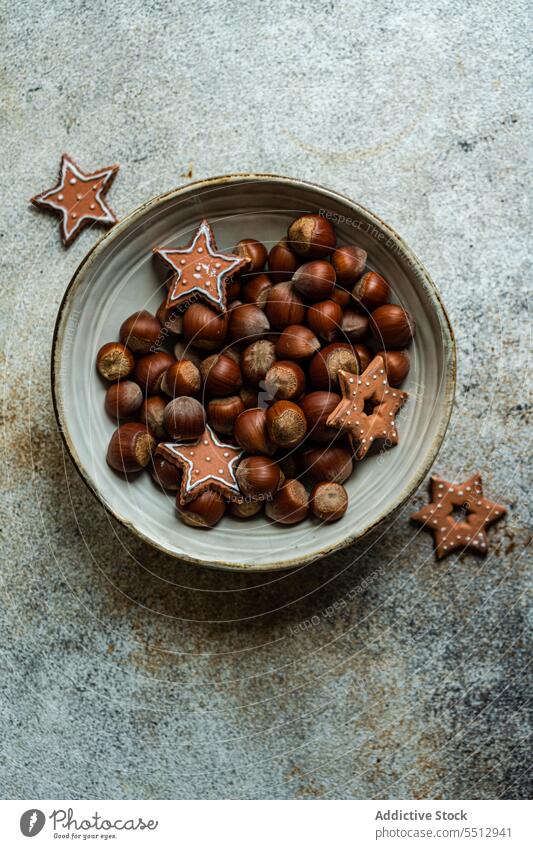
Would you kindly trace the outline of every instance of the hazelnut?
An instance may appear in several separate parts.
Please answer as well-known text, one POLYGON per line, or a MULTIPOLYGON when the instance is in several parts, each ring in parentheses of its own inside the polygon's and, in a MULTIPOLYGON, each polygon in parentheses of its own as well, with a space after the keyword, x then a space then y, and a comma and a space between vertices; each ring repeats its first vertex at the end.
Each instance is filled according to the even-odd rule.
POLYGON ((319 214, 304 214, 292 222, 288 230, 288 243, 291 249, 301 256, 310 259, 320 258, 329 254, 335 249, 336 241, 335 231, 330 221, 319 214))
POLYGON ((236 471, 236 476, 239 487, 242 493, 247 496, 263 498, 269 498, 276 492, 280 484, 281 478, 281 471, 277 463, 265 456, 250 456, 241 461, 236 471))
POLYGON ((312 491, 310 501, 311 510, 315 517, 324 523, 328 523, 336 521, 342 518, 346 512, 348 504, 348 495, 344 487, 338 483, 326 481, 317 484, 312 491))
POLYGON ((160 322, 163 331, 177 336, 181 335, 183 328, 183 315, 176 307, 167 308, 165 299, 158 309, 156 315, 157 320, 160 322))
POLYGON ((139 471, 148 465, 156 445, 155 439, 145 426, 136 422, 129 422, 120 426, 112 435, 107 452, 107 462, 114 470, 126 473, 130 473, 139 471))
POLYGON ((273 279, 276 283, 290 280, 300 264, 301 260, 289 247, 286 239, 283 239, 271 248, 268 258, 268 264, 269 272, 273 279))
POLYGON ((250 454, 256 454, 270 455, 274 454, 276 447, 271 441, 268 432, 266 418, 266 410, 257 407, 244 410, 237 418, 234 425, 234 437, 240 447, 250 454))
POLYGON ((124 344, 117 342, 112 342, 106 344, 101 347, 97 354, 96 363, 99 373, 106 379, 110 381, 114 381, 128 376, 133 370, 135 366, 135 361, 132 353, 124 344))
POLYGON ((236 344, 232 345, 225 346, 221 353, 231 358, 240 366, 241 355, 241 351, 239 349, 236 344))
POLYGON ((375 272, 368 272, 354 285, 352 292, 353 298, 363 307, 367 310, 371 311, 384 304, 386 304, 390 296, 390 287, 388 283, 382 276, 375 272))
POLYGON ((395 349, 401 348, 408 344, 414 336, 415 328, 414 320, 410 316, 403 308, 395 304, 386 304, 379 307, 372 312, 371 319, 371 329, 377 341, 386 349, 390 348, 395 349))
POLYGON ((366 345, 360 344, 354 344, 353 349, 359 363, 359 373, 364 372, 372 360, 373 356, 370 350, 366 345))
POLYGON ((182 339, 180 339, 174 344, 173 351, 175 359, 178 360, 186 359, 194 363, 199 368, 203 358, 199 352, 193 348, 191 344, 182 339))
POLYGON ((166 430, 172 438, 180 440, 194 439, 200 437, 203 433, 205 429, 205 411, 203 405, 197 400, 188 396, 184 396, 172 399, 165 408, 164 415, 164 426, 166 430))
POLYGON ((280 466, 282 472, 286 479, 298 478, 299 472, 298 456, 292 449, 289 453, 275 456, 276 461, 280 466))
POLYGON ((351 452, 346 448, 340 445, 333 445, 309 449, 303 452, 302 459, 302 469, 312 482, 330 481, 341 484, 351 476, 353 469, 353 461, 351 452))
POLYGON ((309 506, 307 493, 302 483, 294 479, 288 479, 283 484, 275 495, 272 501, 267 503, 265 507, 265 511, 268 518, 281 524, 288 525, 295 524, 303 520, 307 517, 309 506))
POLYGON ((342 369, 355 374, 359 373, 358 361, 351 346, 346 343, 333 343, 314 355, 309 367, 308 376, 311 383, 316 389, 327 390, 338 387, 338 371, 342 369))
POLYGON ((231 310, 229 321, 229 335, 232 342, 249 343, 259 338, 267 333, 270 328, 269 320, 265 314, 260 308, 253 304, 243 304, 231 310))
POLYGON ((327 419, 335 409, 342 399, 337 393, 326 391, 315 391, 304 396, 300 401, 300 405, 307 422, 309 438, 316 442, 332 442, 339 434, 337 429, 325 426, 327 419))
POLYGON ((362 340, 368 335, 370 323, 368 316, 361 312, 351 309, 346 309, 343 314, 341 325, 342 334, 352 342, 358 342, 362 340))
POLYGON ((240 388, 242 384, 241 370, 238 363, 230 356, 223 354, 217 354, 208 357, 203 361, 200 367, 201 376, 204 382, 204 391, 211 395, 222 396, 235 394, 240 388))
POLYGON ((352 302, 352 297, 350 292, 343 288, 339 286, 335 286, 330 296, 331 300, 335 301, 343 310, 347 309, 352 302))
POLYGON ((214 350, 222 345, 226 337, 228 326, 228 318, 226 314, 220 314, 206 305, 199 303, 194 303, 185 312, 183 318, 183 331, 185 339, 198 348, 206 350, 214 350))
POLYGON ((301 407, 290 401, 282 400, 276 402, 267 410, 266 417, 266 421, 268 433, 271 440, 277 445, 284 448, 292 447, 301 442, 305 435, 307 430, 307 424, 305 415, 301 407))
POLYGON ((267 296, 265 311, 271 326, 277 330, 281 330, 290 325, 295 324, 300 324, 304 321, 306 313, 306 309, 301 297, 295 290, 291 282, 284 282, 273 286, 267 296))
POLYGON ((246 409, 254 408, 258 406, 258 392, 248 387, 244 387, 240 390, 239 394, 243 402, 246 409))
POLYGON ((129 347, 131 351, 138 352, 147 353, 157 347, 162 342, 161 329, 161 325, 157 318, 147 311, 142 310, 131 315, 122 323, 119 334, 121 342, 129 347))
POLYGON ((133 417, 143 403, 143 395, 139 386, 134 381, 120 381, 111 385, 107 390, 105 398, 105 408, 107 412, 113 419, 118 420, 133 417))
POLYGON ((173 398, 185 395, 193 395, 199 392, 201 385, 200 369, 192 362, 186 359, 182 359, 174 363, 164 372, 161 382, 161 390, 166 394, 173 398))
POLYGON ((244 404, 239 395, 231 395, 231 396, 215 398, 209 401, 207 407, 207 420, 213 429, 220 433, 227 434, 233 434, 235 420, 244 410, 244 404))
POLYGON ((340 285, 351 289, 360 276, 363 274, 367 260, 367 254, 365 250, 355 245, 348 245, 337 248, 332 255, 331 262, 335 269, 337 281, 340 285))
POLYGON ((226 285, 226 295, 228 304, 236 303, 236 301, 239 297, 241 289, 241 281, 238 275, 235 275, 233 278, 229 279, 226 285))
POLYGON ((134 372, 135 379, 143 391, 147 395, 157 394, 160 390, 162 379, 165 372, 174 362, 174 358, 165 352, 157 352, 143 356, 137 363, 134 372))
POLYGON ((308 308, 307 317, 307 321, 310 328, 321 338, 328 342, 332 342, 341 326, 341 321, 344 325, 343 312, 340 306, 332 300, 326 300, 313 304, 308 308))
POLYGON ((398 387, 408 375, 410 368, 410 359, 406 350, 392 350, 387 352, 382 350, 377 352, 375 356, 381 356, 384 360, 387 377, 389 384, 394 387, 398 387))
POLYGON ((292 282, 297 291, 305 297, 313 301, 320 301, 329 298, 334 290, 336 277, 334 268, 330 263, 324 260, 318 260, 306 263, 298 268, 293 277, 292 282))
POLYGON ((245 348, 242 354, 240 363, 243 377, 247 384, 251 386, 257 386, 265 377, 268 371, 276 361, 276 351, 275 346, 271 341, 265 340, 259 340, 245 348))
POLYGON ((279 400, 290 400, 297 399, 301 396, 305 389, 305 374, 300 366, 296 363, 289 360, 284 361, 279 361, 273 364, 266 374, 265 381, 267 389, 272 396, 279 400))
POLYGON ((255 239, 251 238, 246 238, 240 240, 234 248, 233 253, 240 257, 249 259, 249 264, 243 268, 248 273, 256 273, 262 271, 267 259, 268 253, 264 245, 255 239))
POLYGON ((181 472, 178 467, 161 456, 156 455, 152 461, 151 473, 153 480, 166 490, 179 490, 181 481, 181 472))
POLYGON ((167 436, 164 426, 164 411, 169 401, 160 395, 155 395, 146 398, 141 406, 138 418, 141 423, 145 424, 154 435, 158 441, 164 440, 167 436))
POLYGON ((181 505, 179 494, 176 499, 176 507, 182 521, 187 525, 198 528, 209 528, 218 523, 225 513, 226 505, 223 498, 216 492, 207 490, 195 499, 185 505, 181 505))
POLYGON ((272 288, 272 284, 269 278, 266 274, 257 274, 246 278, 243 284, 241 292, 243 302, 254 304, 264 311, 268 295, 272 288))
POLYGON ((281 359, 286 359, 299 361, 307 359, 320 348, 320 342, 309 327, 301 325, 290 325, 283 330, 278 339, 276 347, 276 352, 281 359))
POLYGON ((232 502, 230 506, 230 513, 234 516, 241 519, 248 519, 258 514, 262 509, 263 504, 261 500, 244 499, 242 502, 232 502))

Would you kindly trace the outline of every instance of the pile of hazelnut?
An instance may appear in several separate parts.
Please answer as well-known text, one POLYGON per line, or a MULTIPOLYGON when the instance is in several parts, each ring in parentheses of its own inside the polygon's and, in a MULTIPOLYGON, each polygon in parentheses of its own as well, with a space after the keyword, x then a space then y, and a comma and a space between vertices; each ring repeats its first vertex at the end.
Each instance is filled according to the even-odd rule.
POLYGON ((148 467, 155 481, 166 490, 177 491, 177 511, 184 522, 197 527, 213 527, 226 512, 244 520, 264 510, 268 518, 282 524, 301 522, 310 512, 322 522, 338 521, 346 511, 349 497, 343 485, 354 469, 354 450, 344 433, 325 424, 340 401, 338 370, 361 374, 378 352, 383 358, 390 386, 398 387, 409 373, 410 359, 405 349, 414 334, 413 320, 401 306, 390 302, 391 286, 379 273, 367 269, 367 252, 354 244, 337 247, 333 223, 319 214, 304 214, 291 223, 286 236, 269 250, 256 239, 242 239, 232 253, 248 259, 247 265, 227 283, 227 311, 220 312, 199 299, 180 309, 167 307, 165 298, 155 316, 144 310, 134 313, 120 326, 119 341, 106 344, 97 353, 97 369, 110 384, 105 395, 105 411, 119 424, 108 445, 107 463, 126 476, 148 467), (237 445, 245 452, 234 473, 243 499, 229 500, 210 488, 186 504, 180 497, 181 468, 156 452, 158 443, 199 439, 207 425, 220 437, 237 445))

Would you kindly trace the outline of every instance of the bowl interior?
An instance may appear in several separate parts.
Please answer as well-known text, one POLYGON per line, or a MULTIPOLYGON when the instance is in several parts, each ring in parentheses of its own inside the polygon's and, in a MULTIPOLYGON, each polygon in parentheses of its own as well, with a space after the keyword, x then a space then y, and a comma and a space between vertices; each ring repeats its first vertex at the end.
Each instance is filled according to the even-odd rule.
POLYGON ((89 254, 71 282, 58 317, 54 353, 54 394, 59 421, 70 452, 88 484, 114 515, 154 545, 175 556, 217 566, 256 569, 281 568, 318 557, 359 537, 401 503, 422 480, 435 456, 448 422, 454 390, 454 352, 449 323, 433 285, 416 257, 392 231, 367 210, 328 190, 285 178, 251 176, 217 179, 183 188, 144 205, 112 229, 89 254), (212 222, 219 249, 228 251, 241 237, 254 236, 270 247, 284 235, 291 220, 300 213, 320 209, 333 216, 339 243, 357 243, 368 251, 369 265, 382 273, 393 285, 394 299, 406 307, 416 320, 417 332, 411 350, 411 371, 403 388, 411 395, 398 418, 400 445, 359 463, 346 485, 350 496, 347 514, 339 523, 318 526, 311 519, 290 528, 273 525, 262 516, 244 522, 226 516, 216 528, 206 531, 190 528, 176 518, 173 494, 164 494, 146 473, 126 482, 106 465, 106 447, 115 426, 104 411, 105 386, 95 369, 95 354, 102 344, 118 338, 118 329, 126 316, 141 308, 155 312, 165 295, 163 276, 151 257, 153 246, 181 246, 187 242, 203 217, 212 222))

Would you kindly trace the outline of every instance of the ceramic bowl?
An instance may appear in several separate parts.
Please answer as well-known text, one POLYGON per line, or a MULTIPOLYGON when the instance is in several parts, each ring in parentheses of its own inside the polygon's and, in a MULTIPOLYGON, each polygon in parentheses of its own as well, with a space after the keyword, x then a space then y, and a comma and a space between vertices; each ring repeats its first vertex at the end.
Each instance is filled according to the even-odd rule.
POLYGON ((111 229, 87 255, 68 286, 57 317, 53 349, 53 396, 60 429, 71 457, 86 483, 114 517, 150 544, 175 557, 214 567, 255 571, 288 568, 316 559, 356 541, 401 505, 419 485, 435 460, 450 418, 455 384, 455 348, 451 327, 437 289, 422 264, 402 239, 373 213, 334 191, 295 179, 268 175, 236 175, 195 182, 143 204, 111 229), (118 338, 118 330, 124 318, 140 308, 155 312, 165 294, 163 278, 152 257, 153 246, 181 246, 187 242, 203 217, 212 222, 219 249, 228 250, 241 238, 252 235, 270 247, 286 233, 289 222, 303 212, 321 210, 335 223, 339 243, 356 243, 368 251, 369 265, 383 274, 393 285, 394 299, 406 307, 415 318, 417 330, 411 350, 412 367, 404 387, 411 395, 398 418, 400 445, 359 463, 347 484, 350 505, 343 520, 323 526, 310 519, 291 528, 272 524, 262 515, 246 522, 227 516, 212 530, 199 530, 184 525, 176 515, 173 495, 162 492, 145 473, 127 482, 106 466, 106 447, 115 426, 104 411, 105 386, 95 367, 95 354, 104 343, 118 338))

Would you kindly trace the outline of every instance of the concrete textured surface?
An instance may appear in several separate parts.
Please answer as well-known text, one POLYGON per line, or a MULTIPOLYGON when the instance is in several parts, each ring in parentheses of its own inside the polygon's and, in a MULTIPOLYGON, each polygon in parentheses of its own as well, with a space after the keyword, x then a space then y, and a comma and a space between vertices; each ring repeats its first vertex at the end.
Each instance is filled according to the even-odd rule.
POLYGON ((525 2, 381 2, 199 2, 72 0, 20 4, 1 2, 1 198, 3 401, 1 628, 1 796, 79 798, 444 798, 523 797, 528 794, 527 559, 529 528, 528 273, 527 7, 525 2), (380 530, 362 544, 303 570, 270 578, 216 573, 165 559, 111 520, 82 483, 66 454, 55 424, 49 385, 50 350, 55 313, 68 280, 101 231, 87 229, 67 252, 60 246, 56 219, 29 207, 27 198, 53 184, 62 150, 89 168, 120 162, 122 167, 109 198, 121 217, 141 202, 189 180, 243 170, 269 171, 315 180, 354 197, 390 222, 422 258, 441 290, 459 340, 459 372, 454 415, 435 470, 459 481, 479 468, 487 495, 510 506, 509 518, 492 529, 487 560, 466 555, 434 563, 430 536, 412 529, 407 517, 426 500, 421 488, 388 534, 380 530))

